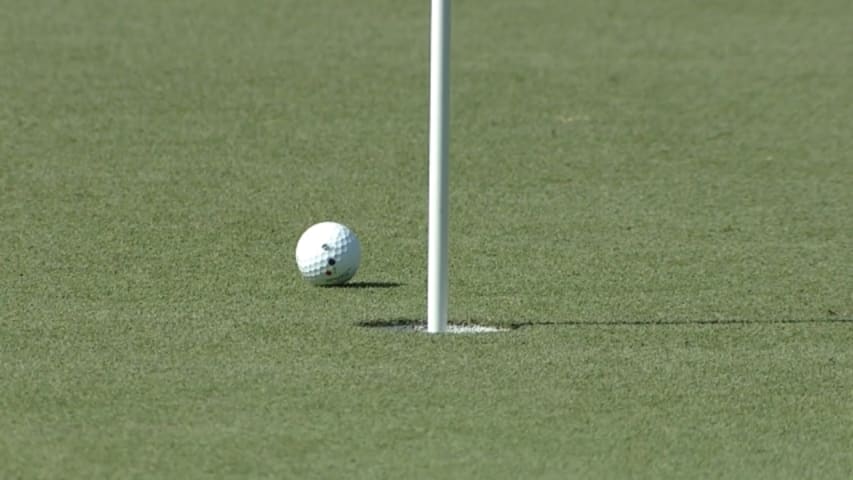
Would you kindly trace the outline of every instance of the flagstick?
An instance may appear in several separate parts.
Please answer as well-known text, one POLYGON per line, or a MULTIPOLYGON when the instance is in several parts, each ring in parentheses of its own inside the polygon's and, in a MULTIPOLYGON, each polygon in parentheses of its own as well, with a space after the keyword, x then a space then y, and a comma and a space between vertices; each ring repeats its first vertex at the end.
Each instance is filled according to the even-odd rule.
POLYGON ((428 261, 428 333, 440 333, 447 330, 448 291, 448 217, 449 203, 448 180, 449 124, 450 36, 450 0, 432 0, 431 13, 430 72, 430 116, 429 139, 429 216, 428 261))

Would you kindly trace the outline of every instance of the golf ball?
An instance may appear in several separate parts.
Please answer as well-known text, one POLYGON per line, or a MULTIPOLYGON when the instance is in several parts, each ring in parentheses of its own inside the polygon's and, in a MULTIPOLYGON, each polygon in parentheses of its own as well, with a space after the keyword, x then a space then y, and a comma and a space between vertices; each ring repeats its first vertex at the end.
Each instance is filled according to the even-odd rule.
POLYGON ((297 265, 304 279, 314 285, 339 285, 347 282, 355 275, 360 263, 361 253, 360 243, 357 237, 347 226, 334 222, 323 222, 314 225, 309 228, 301 235, 296 246, 295 257, 297 265))

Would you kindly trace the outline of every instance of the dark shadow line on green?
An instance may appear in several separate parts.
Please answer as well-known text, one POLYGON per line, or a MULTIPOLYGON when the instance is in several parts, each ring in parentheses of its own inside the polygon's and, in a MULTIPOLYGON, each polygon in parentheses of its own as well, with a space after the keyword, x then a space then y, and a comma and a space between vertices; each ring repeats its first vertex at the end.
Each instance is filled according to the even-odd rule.
POLYGON ((424 325, 426 325, 426 320, 421 320, 398 318, 400 319, 380 320, 366 320, 357 322, 356 325, 360 327, 375 328, 409 327, 414 327, 424 325))
POLYGON ((613 321, 540 321, 518 322, 509 324, 509 328, 516 329, 527 327, 557 327, 564 326, 568 327, 599 326, 679 326, 702 325, 718 326, 737 325, 763 325, 786 324, 819 324, 842 323, 853 323, 853 318, 842 318, 798 319, 766 320, 753 320, 739 319, 717 320, 671 321, 633 321, 629 320, 613 321))
POLYGON ((366 281, 362 282, 352 282, 341 285, 332 285, 326 287, 334 289, 338 288, 345 289, 382 289, 397 288, 405 285, 404 283, 394 282, 381 282, 366 281))
MULTIPOLYGON (((721 320, 667 321, 654 321, 632 320, 608 321, 595 320, 587 321, 534 321, 507 323, 503 322, 492 323, 470 320, 460 324, 486 324, 515 330, 527 327, 591 327, 614 326, 693 326, 698 325, 721 326, 744 325, 805 324, 835 324, 853 323, 853 318, 840 317, 836 318, 802 319, 762 320, 733 319, 721 320)), ((426 321, 422 319, 397 318, 395 319, 373 320, 365 320, 357 322, 356 326, 371 328, 379 328, 417 326, 425 325, 426 321)))

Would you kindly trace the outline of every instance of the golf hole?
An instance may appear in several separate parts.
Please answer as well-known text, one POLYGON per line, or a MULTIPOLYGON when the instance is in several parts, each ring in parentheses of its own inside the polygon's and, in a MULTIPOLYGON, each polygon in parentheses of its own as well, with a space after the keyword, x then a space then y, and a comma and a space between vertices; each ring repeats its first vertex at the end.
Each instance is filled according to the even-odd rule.
MULTIPOLYGON (((447 334, 471 334, 494 333, 501 333, 511 331, 507 328, 472 324, 456 325, 447 325, 446 331, 440 333, 447 334)), ((366 324, 365 327, 393 331, 404 332, 429 333, 426 324, 396 324, 390 325, 366 324)))

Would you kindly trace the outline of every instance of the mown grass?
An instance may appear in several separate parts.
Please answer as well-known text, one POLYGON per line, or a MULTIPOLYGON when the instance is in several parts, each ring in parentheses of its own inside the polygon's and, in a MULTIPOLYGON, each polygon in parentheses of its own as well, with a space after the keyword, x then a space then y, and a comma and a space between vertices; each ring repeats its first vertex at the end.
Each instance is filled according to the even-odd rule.
POLYGON ((853 467, 853 358, 848 351, 853 339, 853 188, 850 5, 843 1, 707 3, 590 1, 458 2, 454 7, 451 257, 451 320, 509 327, 509 333, 463 336, 408 335, 363 326, 422 321, 425 315, 427 4, 392 2, 23 2, 7 0, 0 19, 0 426, 0 476, 7 478, 631 478, 846 478, 853 467), (360 236, 365 252, 356 288, 314 289, 300 281, 291 254, 302 229, 326 218, 348 223, 360 236))

